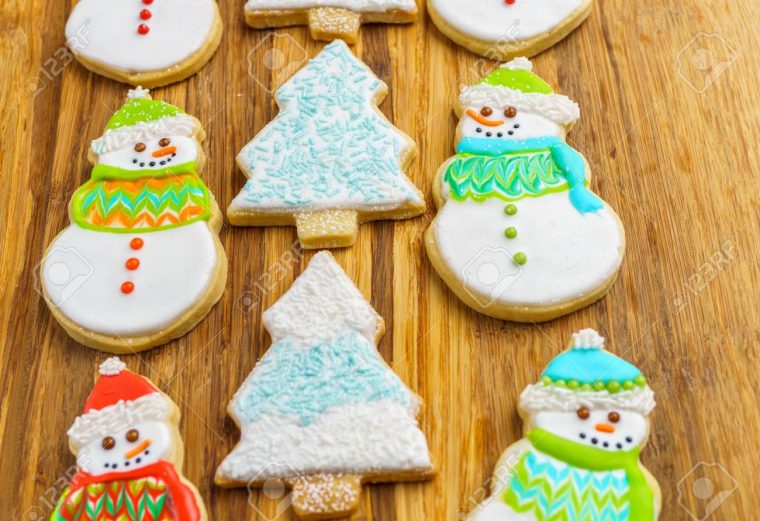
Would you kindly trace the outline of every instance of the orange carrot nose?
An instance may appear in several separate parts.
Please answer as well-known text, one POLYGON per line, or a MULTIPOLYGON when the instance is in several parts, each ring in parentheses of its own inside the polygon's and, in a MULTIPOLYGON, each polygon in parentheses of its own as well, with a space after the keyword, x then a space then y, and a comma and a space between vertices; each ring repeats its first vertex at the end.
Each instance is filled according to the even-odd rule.
POLYGON ((615 431, 615 427, 611 425, 603 423, 600 423, 595 425, 595 429, 598 431, 608 433, 614 433, 615 431))
POLYGON ((124 454, 124 459, 129 459, 147 449, 152 443, 151 439, 145 439, 141 444, 129 451, 124 454))
POLYGON ((157 158, 165 156, 176 152, 176 146, 169 146, 162 148, 152 152, 152 156, 157 158))
POLYGON ((467 109, 466 114, 479 123, 483 125, 491 127, 495 127, 500 126, 504 124, 504 120, 490 120, 480 115, 471 109, 467 109))

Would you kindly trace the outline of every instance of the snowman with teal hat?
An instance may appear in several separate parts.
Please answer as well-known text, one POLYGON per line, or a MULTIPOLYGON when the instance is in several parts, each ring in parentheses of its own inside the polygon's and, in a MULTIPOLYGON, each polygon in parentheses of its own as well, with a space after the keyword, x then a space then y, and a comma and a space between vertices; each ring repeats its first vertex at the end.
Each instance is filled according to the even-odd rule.
POLYGON ((90 179, 75 192, 68 207, 72 224, 56 237, 47 251, 41 267, 41 284, 45 298, 55 317, 75 339, 89 346, 117 353, 141 350, 167 341, 183 334, 201 320, 221 295, 226 277, 226 258, 218 237, 221 219, 214 197, 198 175, 205 162, 201 141, 206 137, 199 121, 173 105, 151 98, 147 89, 129 90, 127 102, 110 118, 104 134, 92 142, 88 157, 94 165, 90 179))
POLYGON ((519 410, 525 425, 525 437, 507 449, 498 462, 492 482, 492 496, 472 512, 469 521, 540 521, 559 520, 654 521, 660 515, 661 495, 657 481, 639 461, 639 455, 648 438, 649 430, 648 416, 655 406, 654 395, 641 371, 630 363, 606 351, 603 339, 591 328, 574 334, 570 349, 552 360, 542 374, 539 382, 528 386, 520 396, 519 410))
POLYGON ((531 62, 525 58, 516 58, 492 72, 479 82, 462 90, 456 109, 460 121, 456 131, 457 153, 440 167, 433 190, 439 213, 426 233, 426 246, 433 265, 450 287, 464 302, 481 312, 498 318, 520 321, 544 321, 564 315, 598 300, 609 290, 621 265, 624 249, 624 233, 619 218, 611 208, 589 189, 590 172, 584 157, 565 142, 566 134, 579 117, 579 106, 568 97, 554 93, 550 86, 531 71, 531 62))

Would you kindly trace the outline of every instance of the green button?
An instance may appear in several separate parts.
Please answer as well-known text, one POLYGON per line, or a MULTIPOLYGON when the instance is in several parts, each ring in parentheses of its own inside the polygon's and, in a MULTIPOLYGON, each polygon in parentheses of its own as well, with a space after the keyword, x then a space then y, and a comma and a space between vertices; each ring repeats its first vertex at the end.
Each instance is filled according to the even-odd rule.
POLYGON ((513 260, 516 264, 520 265, 524 265, 527 261, 527 257, 524 253, 520 252, 518 252, 513 256, 513 260))
POLYGON ((514 239, 517 235, 517 229, 514 227, 510 227, 506 229, 504 233, 506 237, 510 239, 514 239))
POLYGON ((516 214, 517 212, 517 207, 513 204, 507 204, 504 210, 505 214, 512 216, 516 214))

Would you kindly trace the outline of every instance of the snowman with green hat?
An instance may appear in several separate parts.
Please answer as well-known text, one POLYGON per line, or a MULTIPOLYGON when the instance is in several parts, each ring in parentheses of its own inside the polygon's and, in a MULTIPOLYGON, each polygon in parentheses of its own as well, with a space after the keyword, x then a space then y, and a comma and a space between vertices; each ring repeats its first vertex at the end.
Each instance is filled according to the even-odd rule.
POLYGON ((94 165, 90 179, 75 192, 68 207, 72 224, 54 239, 41 265, 41 284, 45 298, 55 317, 74 338, 87 345, 116 353, 146 349, 183 334, 201 320, 220 296, 226 277, 226 258, 218 237, 221 222, 219 211, 213 196, 198 175, 205 161, 201 143, 205 135, 199 121, 175 106, 151 98, 147 89, 129 90, 127 101, 110 119, 103 135, 92 142, 88 157, 94 165))
POLYGON ((659 487, 655 479, 639 462, 639 455, 648 438, 649 430, 648 416, 655 406, 654 395, 641 371, 630 363, 606 351, 603 339, 591 328, 574 333, 570 349, 553 359, 542 374, 539 382, 528 386, 520 396, 519 409, 525 425, 525 437, 504 451, 494 474, 491 497, 471 514, 470 521, 520 521, 576 520, 653 521, 659 516, 661 500, 659 487))
POLYGON ((571 312, 599 299, 609 290, 621 265, 624 248, 624 232, 616 213, 589 189, 589 169, 584 157, 565 142, 566 134, 579 117, 579 106, 566 96, 554 93, 550 86, 531 71, 531 62, 525 58, 516 58, 492 72, 478 83, 462 90, 456 109, 460 121, 456 131, 457 154, 441 166, 433 188, 439 212, 426 234, 426 245, 433 265, 460 298, 479 311, 499 318, 520 321, 548 320, 571 312))

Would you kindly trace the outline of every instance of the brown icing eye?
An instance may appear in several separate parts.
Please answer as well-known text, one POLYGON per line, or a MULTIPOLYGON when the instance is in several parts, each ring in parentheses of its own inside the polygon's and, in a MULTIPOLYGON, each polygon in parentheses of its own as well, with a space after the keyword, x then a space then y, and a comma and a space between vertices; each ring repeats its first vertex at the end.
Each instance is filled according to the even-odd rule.
POLYGON ((130 429, 126 434, 126 440, 129 442, 134 442, 138 440, 139 438, 139 434, 138 430, 134 429, 130 429))
POLYGON ((512 107, 511 106, 506 109, 505 109, 504 113, 507 118, 511 118, 515 117, 517 113, 517 109, 514 107, 512 107))
POLYGON ((486 117, 490 116, 493 112, 493 110, 489 107, 485 106, 487 107, 483 107, 480 112, 484 117, 486 117))
POLYGON ((620 414, 617 412, 612 411, 608 415, 608 420, 613 423, 617 423, 620 419, 620 414))
POLYGON ((134 150, 138 152, 142 152, 146 149, 146 145, 144 143, 140 142, 139 142, 134 146, 134 150))
POLYGON ((115 445, 115 441, 113 437, 109 436, 104 438, 103 437, 102 444, 103 449, 108 450, 112 449, 115 445))
POLYGON ((577 414, 579 418, 583 420, 588 419, 590 415, 590 411, 585 407, 582 407, 577 410, 577 414))
POLYGON ((171 142, 169 138, 164 137, 159 140, 159 144, 161 147, 165 147, 169 145, 171 142))

